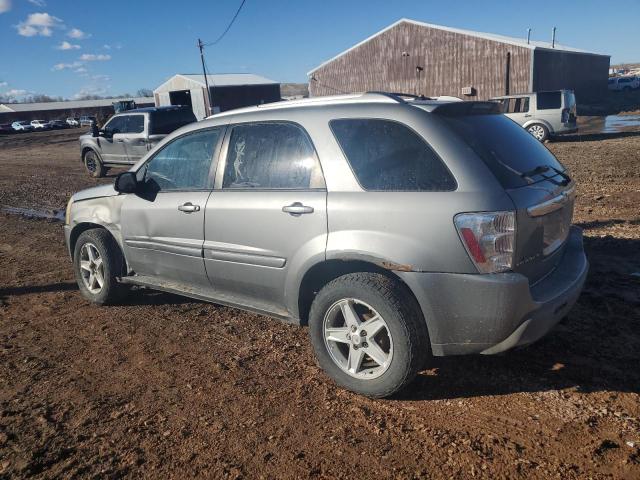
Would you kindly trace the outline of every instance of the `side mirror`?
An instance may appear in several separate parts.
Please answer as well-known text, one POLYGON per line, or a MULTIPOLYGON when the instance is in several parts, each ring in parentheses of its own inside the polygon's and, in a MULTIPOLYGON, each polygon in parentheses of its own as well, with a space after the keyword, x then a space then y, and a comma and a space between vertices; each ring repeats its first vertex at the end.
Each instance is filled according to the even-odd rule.
POLYGON ((133 193, 137 191, 138 185, 137 177, 135 172, 131 172, 127 171, 119 174, 116 178, 114 186, 115 190, 121 193, 133 193))
POLYGON ((91 127, 92 137, 99 137, 100 132, 96 124, 92 122, 91 127))

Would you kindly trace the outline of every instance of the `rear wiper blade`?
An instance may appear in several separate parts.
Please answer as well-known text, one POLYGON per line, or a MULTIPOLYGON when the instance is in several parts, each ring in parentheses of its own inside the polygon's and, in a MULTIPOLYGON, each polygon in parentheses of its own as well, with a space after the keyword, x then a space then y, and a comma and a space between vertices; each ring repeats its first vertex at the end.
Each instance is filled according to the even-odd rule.
POLYGON ((540 165, 531 170, 521 173, 521 177, 524 178, 529 178, 533 175, 536 175, 544 173, 548 171, 551 167, 547 165, 540 165))
POLYGON ((522 173, 521 177, 533 182, 532 176, 536 175, 540 175, 548 172, 551 170, 556 173, 550 177, 548 176, 542 176, 546 179, 553 182, 552 176, 559 175, 563 178, 563 182, 554 182, 564 186, 569 184, 571 180, 570 176, 566 172, 549 165, 540 165, 529 171, 522 173))

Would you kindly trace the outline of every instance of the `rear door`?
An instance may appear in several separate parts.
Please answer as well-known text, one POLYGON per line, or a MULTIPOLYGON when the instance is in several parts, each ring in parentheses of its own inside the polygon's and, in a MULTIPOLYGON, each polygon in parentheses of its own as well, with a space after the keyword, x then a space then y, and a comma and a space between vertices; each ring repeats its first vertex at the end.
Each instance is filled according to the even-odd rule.
POLYGON ((139 275, 151 276, 163 281, 176 282, 183 285, 210 288, 203 261, 202 252, 204 237, 204 220, 205 208, 213 183, 214 159, 217 155, 224 132, 223 126, 188 133, 173 140, 157 152, 138 172, 138 177, 144 184, 137 194, 128 194, 122 205, 121 224, 125 254, 129 266, 139 275))
POLYGON ((562 91, 550 91, 548 92, 538 92, 536 95, 536 119, 544 120, 546 122, 551 126, 551 133, 562 128, 562 91))
POLYGON ((136 162, 148 152, 147 131, 145 123, 148 123, 144 114, 132 114, 127 115, 128 119, 126 126, 126 135, 124 139, 125 148, 128 162, 132 164, 136 162))
POLYGON ((529 96, 524 96, 522 97, 516 97, 510 98, 505 102, 506 112, 507 116, 520 125, 524 125, 531 117, 529 96))
POLYGON ((216 187, 207 204, 206 211, 204 254, 206 271, 217 296, 261 310, 283 315, 287 312, 285 292, 287 277, 301 269, 303 263, 314 255, 325 254, 327 233, 326 194, 324 179, 311 139, 300 125, 286 122, 267 122, 230 125, 227 136, 216 178, 216 187))
POLYGON ((485 163, 512 199, 516 210, 516 247, 513 270, 527 276, 532 283, 540 279, 553 270, 562 257, 563 247, 568 236, 572 218, 575 193, 575 185, 566 170, 547 148, 524 130, 500 115, 465 115, 453 117, 445 117, 447 122, 485 163))

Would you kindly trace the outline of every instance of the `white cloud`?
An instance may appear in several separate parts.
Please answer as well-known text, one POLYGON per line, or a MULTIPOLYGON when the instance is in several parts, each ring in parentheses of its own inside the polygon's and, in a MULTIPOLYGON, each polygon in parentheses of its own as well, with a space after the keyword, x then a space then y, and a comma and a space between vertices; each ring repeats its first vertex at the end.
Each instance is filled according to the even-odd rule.
POLYGON ((28 0, 29 2, 30 3, 34 5, 39 7, 43 7, 47 5, 46 4, 45 0, 28 0))
POLYGON ((111 77, 107 75, 101 74, 95 74, 97 75, 92 75, 90 78, 95 81, 103 82, 107 82, 111 80, 111 77))
POLYGON ((77 40, 89 38, 91 35, 86 33, 81 30, 76 28, 72 28, 67 34, 70 38, 77 39, 77 40))
POLYGON ((1 81, 0 84, 0 88, 3 88, 8 86, 8 82, 4 81, 1 81))
POLYGON ((108 91, 111 85, 103 86, 99 86, 94 85, 90 86, 85 86, 72 97, 76 99, 88 96, 98 95, 99 96, 104 96, 108 91))
POLYGON ((3 13, 7 12, 11 10, 12 3, 11 0, 0 0, 0 14, 3 13))
POLYGON ((102 48, 106 50, 111 50, 112 46, 111 48, 111 45, 107 44, 104 44, 102 48))
POLYGON ((85 61, 106 61, 111 59, 111 55, 105 54, 85 54, 81 55, 80 60, 85 61))
POLYGON ((75 73, 86 74, 88 70, 84 67, 79 67, 74 70, 75 73))
POLYGON ((3 94, 6 96, 13 97, 19 97, 27 95, 29 93, 27 90, 21 89, 12 89, 7 91, 3 94))
POLYGON ((61 44, 55 47, 58 50, 68 50, 81 49, 80 45, 70 43, 66 41, 62 41, 61 44))
POLYGON ((52 71, 59 71, 67 69, 75 69, 83 67, 84 63, 77 61, 76 61, 72 63, 60 63, 56 64, 52 67, 52 71))
POLYGON ((26 20, 20 23, 16 26, 19 35, 27 37, 37 36, 38 35, 48 37, 52 35, 52 29, 59 28, 63 26, 62 20, 47 13, 33 13, 28 16, 26 20))

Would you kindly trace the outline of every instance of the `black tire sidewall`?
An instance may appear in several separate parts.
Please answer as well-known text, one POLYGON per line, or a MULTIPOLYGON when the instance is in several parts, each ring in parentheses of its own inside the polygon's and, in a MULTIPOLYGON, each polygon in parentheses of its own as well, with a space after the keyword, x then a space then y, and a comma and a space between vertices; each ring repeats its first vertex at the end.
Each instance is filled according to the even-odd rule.
POLYGON ((106 230, 100 229, 92 229, 84 232, 79 236, 74 249, 73 264, 75 277, 81 293, 86 299, 93 303, 101 305, 112 303, 120 298, 122 293, 122 287, 117 281, 116 277, 121 275, 122 271, 122 260, 120 255, 119 248, 106 230), (103 262, 104 276, 104 283, 103 287, 99 293, 95 294, 89 291, 85 285, 82 276, 80 266, 80 254, 82 247, 87 243, 92 243, 98 250, 103 262))
POLYGON ((89 150, 83 154, 83 162, 88 173, 91 177, 95 178, 99 178, 103 177, 105 173, 105 169, 99 155, 93 150, 89 150), (87 165, 87 155, 93 155, 96 166, 95 171, 92 172, 87 165))
MULTIPOLYGON (((359 281, 357 276, 345 275, 353 279, 340 278, 331 282, 320 291, 314 300, 309 317, 309 333, 318 363, 339 386, 366 396, 377 398, 390 396, 403 388, 413 379, 424 362, 429 349, 424 340, 429 337, 421 331, 417 336, 414 330, 419 329, 418 323, 423 318, 410 308, 404 308, 400 305, 410 303, 398 299, 400 292, 396 290, 393 294, 396 298, 385 298, 378 289, 371 287, 367 282, 359 281), (370 305, 382 316, 387 324, 393 343, 393 356, 390 366, 381 376, 373 379, 359 379, 344 372, 333 360, 324 342, 323 327, 325 314, 332 305, 343 298, 354 298, 370 305), (408 322, 416 322, 409 326, 408 322)), ((383 281, 389 281, 381 275, 375 275, 383 281)))

